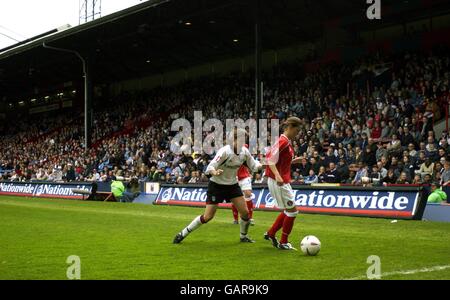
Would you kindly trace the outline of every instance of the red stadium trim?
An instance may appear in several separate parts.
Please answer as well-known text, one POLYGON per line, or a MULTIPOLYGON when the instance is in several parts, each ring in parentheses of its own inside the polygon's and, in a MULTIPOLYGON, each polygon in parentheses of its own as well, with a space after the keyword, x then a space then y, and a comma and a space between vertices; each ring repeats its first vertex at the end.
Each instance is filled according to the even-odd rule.
MULTIPOLYGON (((159 205, 178 205, 189 206, 202 207, 206 206, 206 202, 187 201, 173 200, 165 201, 157 200, 153 203, 155 203, 159 205)), ((231 208, 231 203, 220 203, 218 206, 220 207, 231 208)))
MULTIPOLYGON (((333 213, 337 213, 355 215, 365 215, 369 216, 373 215, 378 216, 383 216, 396 217, 394 216, 403 217, 412 217, 412 212, 408 211, 389 211, 375 210, 353 209, 330 208, 303 207, 298 207, 298 211, 303 212, 314 212, 333 213)), ((260 205, 260 209, 261 208, 265 209, 265 205, 260 205)))
POLYGON ((429 186, 429 184, 387 184, 386 187, 416 187, 425 186, 429 186))

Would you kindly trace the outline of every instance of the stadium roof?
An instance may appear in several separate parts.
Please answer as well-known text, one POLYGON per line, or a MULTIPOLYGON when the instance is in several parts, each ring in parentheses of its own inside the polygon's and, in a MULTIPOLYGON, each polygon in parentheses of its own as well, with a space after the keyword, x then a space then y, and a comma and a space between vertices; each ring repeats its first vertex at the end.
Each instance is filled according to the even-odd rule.
MULTIPOLYGON (((42 46, 43 42, 51 46, 77 50, 83 55, 89 54, 92 58, 95 83, 106 83, 160 73, 236 56, 254 53, 254 24, 255 0, 150 0, 141 4, 82 25, 44 35, 0 51, 0 102, 2 96, 14 96, 33 93, 34 88, 60 84, 67 81, 81 80, 81 64, 75 56, 46 49, 42 46)), ((364 27, 381 25, 379 21, 367 22, 366 15, 367 4, 365 0, 348 0, 344 1, 324 0, 285 0, 269 1, 261 0, 260 20, 263 34, 262 39, 263 50, 276 49, 302 42, 314 41, 323 35, 324 25, 339 21, 343 27, 359 31, 364 27)), ((448 11, 450 6, 448 1, 430 0, 438 4, 427 9, 433 10, 448 11)), ((418 5, 415 11, 411 8, 405 20, 411 21, 416 13, 422 15, 427 11, 418 5)), ((383 25, 392 22, 401 22, 399 15, 391 14, 383 18, 383 25)), ((393 4, 398 5, 399 1, 384 0, 382 5, 393 4)), ((404 1, 400 5, 411 5, 404 1)), ((418 0, 410 0, 409 2, 422 2, 418 0)))

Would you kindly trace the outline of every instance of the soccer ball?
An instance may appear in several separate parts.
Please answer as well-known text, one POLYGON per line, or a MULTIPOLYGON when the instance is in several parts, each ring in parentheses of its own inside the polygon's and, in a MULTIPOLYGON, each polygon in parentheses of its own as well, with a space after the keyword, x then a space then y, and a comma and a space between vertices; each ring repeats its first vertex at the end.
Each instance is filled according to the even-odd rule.
POLYGON ((310 256, 314 256, 318 254, 321 248, 321 244, 320 240, 316 237, 312 235, 309 235, 304 237, 300 244, 300 247, 303 253, 310 256))

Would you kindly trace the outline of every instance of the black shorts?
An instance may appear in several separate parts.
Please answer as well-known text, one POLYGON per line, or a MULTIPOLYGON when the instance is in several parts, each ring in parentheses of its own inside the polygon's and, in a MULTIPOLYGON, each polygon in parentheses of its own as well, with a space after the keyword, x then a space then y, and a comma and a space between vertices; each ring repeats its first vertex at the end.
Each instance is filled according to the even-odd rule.
POLYGON ((208 185, 207 196, 206 204, 218 204, 224 202, 230 203, 231 199, 243 196, 242 191, 238 183, 231 185, 221 185, 214 182, 210 180, 208 185))

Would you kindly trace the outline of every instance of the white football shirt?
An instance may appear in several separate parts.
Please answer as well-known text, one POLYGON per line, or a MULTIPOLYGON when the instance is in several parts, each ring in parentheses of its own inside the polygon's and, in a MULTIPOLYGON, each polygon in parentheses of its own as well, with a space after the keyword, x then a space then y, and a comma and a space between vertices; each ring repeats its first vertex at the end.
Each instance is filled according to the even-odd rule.
POLYGON ((218 150, 214 158, 210 163, 207 168, 205 174, 209 176, 212 170, 222 169, 223 173, 218 176, 213 176, 209 179, 217 184, 226 185, 232 185, 238 183, 237 176, 237 172, 241 165, 245 163, 249 167, 252 172, 256 172, 263 167, 261 164, 253 158, 249 150, 245 147, 241 147, 240 153, 236 155, 230 145, 227 145, 218 150))

